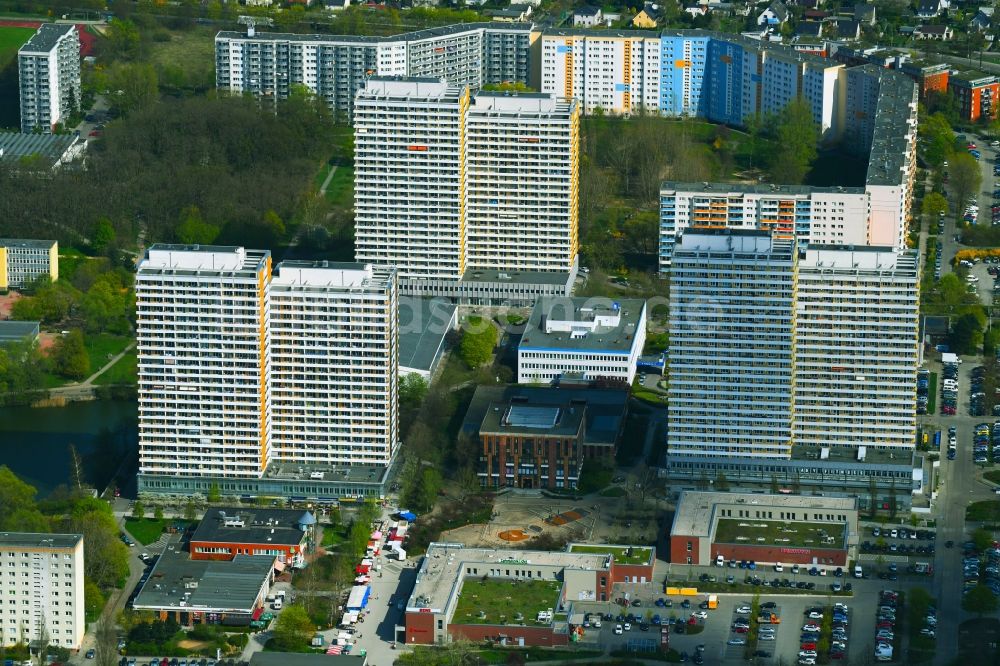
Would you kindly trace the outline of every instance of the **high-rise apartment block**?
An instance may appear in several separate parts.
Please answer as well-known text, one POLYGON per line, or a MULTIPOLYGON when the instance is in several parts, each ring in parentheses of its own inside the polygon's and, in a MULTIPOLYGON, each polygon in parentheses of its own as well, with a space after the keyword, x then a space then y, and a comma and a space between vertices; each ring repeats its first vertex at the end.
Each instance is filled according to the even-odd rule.
POLYGON ((579 112, 576 103, 547 94, 509 94, 480 92, 471 100, 466 125, 466 169, 468 192, 466 208, 468 233, 468 263, 471 268, 510 271, 574 271, 578 253, 579 112))
POLYGON ((576 103, 545 94, 477 93, 441 80, 375 77, 359 93, 355 104, 356 252, 357 260, 398 266, 402 291, 468 298, 460 293, 467 283, 483 284, 483 274, 491 272, 496 297, 555 275, 563 286, 571 283, 577 267, 578 234, 579 112, 576 103))
POLYGON ((0 239, 0 290, 23 287, 42 275, 48 275, 53 282, 58 279, 58 242, 53 240, 19 239, 0 239))
POLYGON ((372 78, 358 94, 355 106, 355 202, 356 258, 360 261, 371 261, 398 266, 401 278, 460 280, 465 270, 467 261, 466 176, 466 123, 470 96, 468 88, 450 85, 442 80, 372 78))
POLYGON ((397 391, 398 361, 397 295, 394 269, 360 264, 286 261, 279 264, 272 279, 270 290, 271 405, 273 460, 296 465, 346 466, 360 465, 385 466, 392 458, 398 437, 397 391))
POLYGON ((397 76, 445 78, 450 84, 478 88, 484 85, 528 81, 532 35, 530 24, 473 23, 434 28, 388 37, 372 37, 259 33, 252 29, 245 33, 222 31, 216 37, 216 74, 218 88, 247 93, 260 97, 286 99, 293 85, 304 85, 326 101, 331 110, 347 119, 352 119, 355 96, 371 76, 397 76))
POLYGON ((32 644, 40 640, 47 640, 49 645, 70 650, 80 650, 86 630, 84 595, 84 540, 81 534, 65 534, 0 532, 0 596, 4 601, 0 606, 0 645, 32 644))
POLYGON ((139 264, 136 280, 140 474, 202 477, 256 477, 262 474, 271 456, 270 393, 267 386, 270 368, 268 292, 271 274, 270 252, 233 247, 153 245, 139 264))
POLYGON ((669 357, 671 420, 669 428, 667 465, 672 476, 686 478, 701 475, 713 478, 719 473, 748 480, 845 485, 867 485, 873 477, 880 484, 894 483, 907 494, 914 480, 908 476, 915 437, 915 378, 919 355, 918 334, 917 269, 915 253, 886 247, 824 245, 799 246, 794 237, 782 238, 770 231, 696 228, 684 232, 675 248, 671 274, 670 343, 669 357))
POLYGON ((796 263, 794 240, 780 238, 764 231, 727 233, 724 229, 682 234, 671 271, 670 346, 669 363, 671 416, 668 440, 670 453, 697 453, 708 456, 788 457, 792 441, 795 295, 796 263))
POLYGON ((270 253, 240 247, 153 245, 139 264, 136 285, 139 374, 140 492, 178 493, 205 492, 214 485, 226 493, 332 496, 377 493, 397 445, 397 306, 394 270, 359 263, 285 262, 272 271, 270 253))
POLYGON ((18 50, 21 131, 26 133, 38 130, 44 133, 51 133, 55 125, 64 121, 81 107, 80 40, 76 25, 47 23, 40 26, 36 34, 18 50))

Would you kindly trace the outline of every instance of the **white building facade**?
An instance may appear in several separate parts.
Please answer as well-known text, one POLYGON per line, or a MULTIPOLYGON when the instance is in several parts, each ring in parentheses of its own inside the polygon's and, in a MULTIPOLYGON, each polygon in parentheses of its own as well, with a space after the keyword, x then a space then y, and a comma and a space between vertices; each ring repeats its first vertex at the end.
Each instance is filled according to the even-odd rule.
POLYGON ((140 474, 174 474, 183 476, 256 477, 262 475, 271 457, 270 391, 267 386, 270 367, 268 295, 271 269, 270 252, 233 247, 153 245, 138 265, 136 283, 140 474))
POLYGON ((277 266, 270 288, 271 409, 273 458, 277 462, 304 465, 389 465, 398 444, 397 384, 398 380, 398 308, 395 269, 367 264, 285 261, 277 266))
POLYGON ((44 133, 51 133, 56 124, 65 122, 74 112, 79 110, 81 102, 80 41, 76 25, 48 23, 41 25, 33 37, 18 50, 21 131, 27 133, 38 130, 44 133))
POLYGON ((366 264, 327 262, 285 262, 272 271, 269 253, 237 247, 153 245, 139 265, 136 284, 139 375, 140 477, 236 480, 264 478, 271 463, 329 471, 352 467, 389 468, 398 444, 398 309, 395 270, 366 264))
POLYGON ((547 298, 538 300, 533 309, 518 348, 518 383, 548 383, 568 375, 581 376, 588 379, 611 378, 631 383, 635 378, 637 363, 646 339, 646 303, 638 299, 613 300, 605 298, 547 298))
POLYGON ((671 411, 667 448, 673 454, 695 453, 708 456, 788 457, 792 441, 792 394, 795 343, 794 334, 796 263, 793 239, 780 239, 764 231, 734 231, 727 229, 703 229, 684 234, 675 248, 671 271, 670 310, 669 396, 671 411))
POLYGON ((919 351, 918 328, 918 276, 915 252, 898 253, 887 247, 819 248, 807 250, 800 256, 797 287, 795 401, 795 442, 823 447, 892 447, 909 452, 915 443, 916 398, 914 389, 919 351))
POLYGON ((479 93, 472 99, 467 116, 466 146, 468 257, 468 267, 508 271, 575 271, 578 252, 579 111, 577 103, 545 94, 525 94, 479 93))
POLYGON ((81 534, 19 533, 0 533, 0 642, 3 646, 26 644, 45 638, 50 645, 71 650, 80 650, 86 630, 84 595, 84 542, 81 534))
POLYGON ((400 278, 459 280, 467 264, 466 159, 466 118, 470 101, 469 89, 433 79, 403 79, 373 78, 358 94, 355 106, 355 227, 357 260, 398 266, 400 278))
POLYGON ((915 445, 916 369, 919 361, 917 265, 915 253, 887 247, 798 246, 794 238, 785 239, 761 230, 693 229, 684 234, 675 249, 671 270, 670 347, 669 352, 671 417, 668 438, 669 455, 791 459, 793 446, 815 452, 815 459, 863 459, 865 450, 897 451, 899 461, 907 461, 915 445))

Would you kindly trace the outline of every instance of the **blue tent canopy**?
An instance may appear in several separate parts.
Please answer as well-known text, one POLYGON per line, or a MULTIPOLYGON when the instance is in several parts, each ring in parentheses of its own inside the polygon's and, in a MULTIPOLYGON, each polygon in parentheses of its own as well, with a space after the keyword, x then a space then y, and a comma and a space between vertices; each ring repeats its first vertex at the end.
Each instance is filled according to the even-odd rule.
POLYGON ((404 520, 411 521, 415 520, 417 516, 413 513, 409 511, 399 513, 400 518, 404 520))

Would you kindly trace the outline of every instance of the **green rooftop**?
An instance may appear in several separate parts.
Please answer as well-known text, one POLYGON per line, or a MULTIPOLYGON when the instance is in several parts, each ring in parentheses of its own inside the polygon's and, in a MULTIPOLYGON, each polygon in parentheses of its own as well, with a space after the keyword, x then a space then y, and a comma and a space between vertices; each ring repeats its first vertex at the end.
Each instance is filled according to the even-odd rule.
POLYGON ((499 579, 466 579, 461 590, 451 622, 455 624, 548 626, 550 621, 540 622, 535 621, 539 612, 557 608, 562 583, 555 581, 518 581, 499 579))
POLYGON ((653 553, 653 548, 633 546, 614 546, 599 544, 594 545, 586 544, 571 544, 568 552, 595 554, 612 554, 616 564, 637 565, 649 564, 653 553))
POLYGON ((714 542, 718 543, 752 545, 774 545, 784 547, 813 548, 829 548, 840 549, 844 548, 844 526, 833 523, 820 524, 801 522, 770 522, 757 519, 743 518, 745 519, 720 519, 717 524, 714 542))

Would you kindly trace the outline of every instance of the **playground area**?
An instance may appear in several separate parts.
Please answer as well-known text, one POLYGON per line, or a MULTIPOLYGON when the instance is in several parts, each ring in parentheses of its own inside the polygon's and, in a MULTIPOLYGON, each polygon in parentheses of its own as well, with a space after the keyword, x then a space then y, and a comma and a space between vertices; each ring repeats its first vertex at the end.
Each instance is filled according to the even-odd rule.
POLYGON ((441 540, 458 542, 477 547, 517 547, 535 538, 544 536, 563 541, 582 541, 604 543, 642 544, 655 542, 657 529, 655 504, 651 499, 642 509, 635 500, 630 506, 625 497, 611 497, 591 496, 584 501, 577 499, 558 499, 527 494, 507 493, 496 497, 492 518, 488 523, 464 526, 441 534, 441 540))

